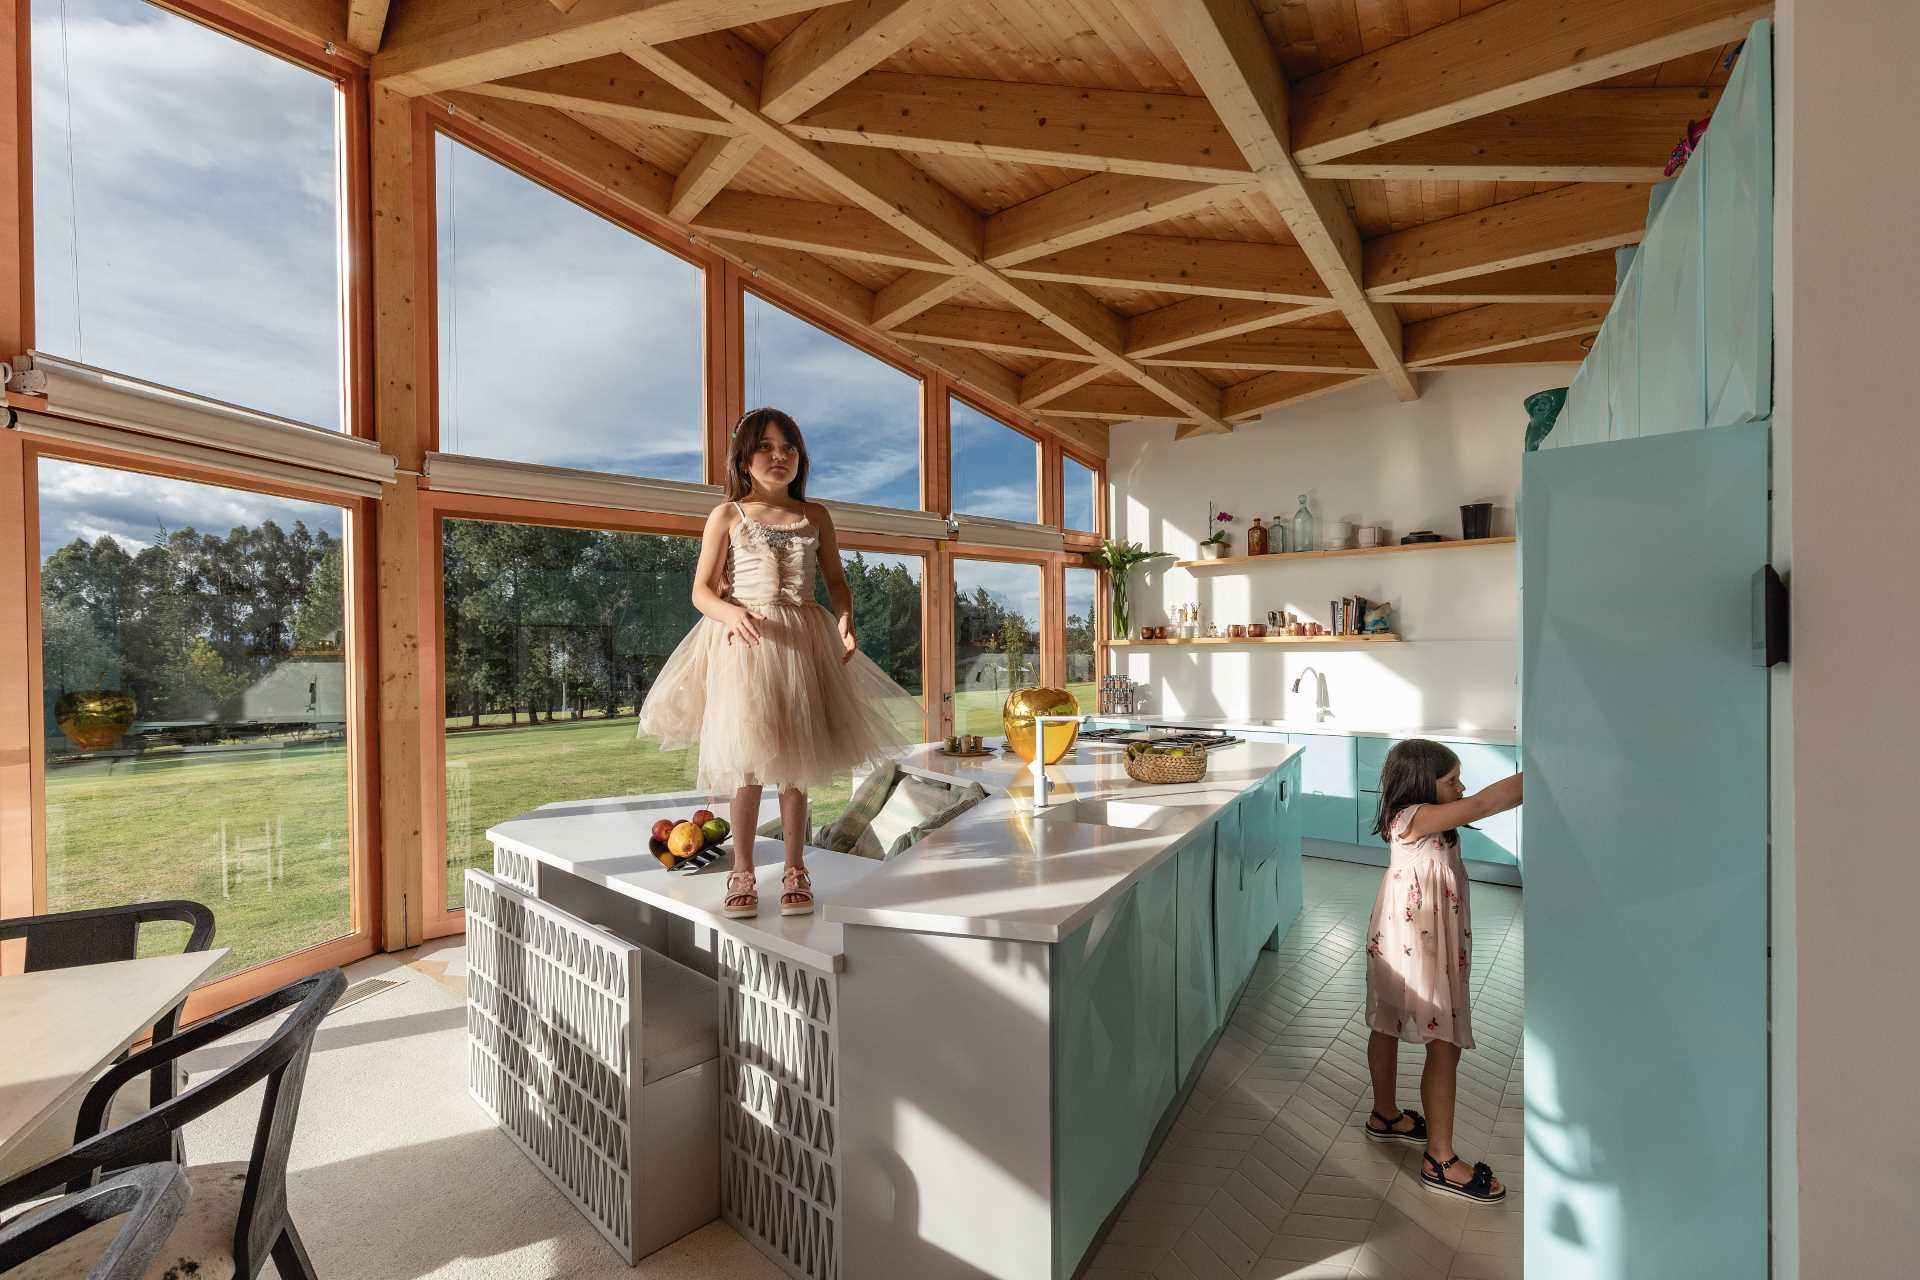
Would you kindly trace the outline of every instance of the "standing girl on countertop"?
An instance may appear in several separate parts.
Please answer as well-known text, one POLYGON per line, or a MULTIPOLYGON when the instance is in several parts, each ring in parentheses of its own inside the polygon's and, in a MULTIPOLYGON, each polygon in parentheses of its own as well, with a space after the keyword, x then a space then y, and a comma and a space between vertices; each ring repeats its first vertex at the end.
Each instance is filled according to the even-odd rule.
POLYGON ((1394 745, 1383 767, 1374 832, 1391 842, 1391 855, 1368 927, 1367 978, 1368 1059, 1373 1086, 1373 1112, 1364 1125, 1369 1139, 1425 1144, 1420 1178, 1427 1189, 1489 1204, 1503 1199, 1507 1191, 1483 1161, 1466 1168, 1452 1147, 1458 1067, 1463 1050, 1474 1048, 1468 1000, 1472 934, 1467 881, 1456 829, 1521 804, 1523 775, 1515 773, 1468 798, 1461 783, 1459 759, 1445 745, 1425 739, 1410 739, 1394 745), (1427 1116, 1399 1108, 1396 1098, 1398 1046, 1402 1040, 1427 1046, 1420 1090, 1427 1116))
POLYGON ((691 599, 703 617, 665 662, 639 713, 639 734, 659 739, 662 749, 699 745, 698 788, 713 794, 731 792, 735 859, 727 880, 724 911, 728 917, 753 917, 759 909, 752 850, 763 785, 778 787, 785 855, 780 914, 809 914, 815 904, 802 853, 806 835, 807 790, 861 765, 891 760, 907 744, 883 711, 885 698, 912 699, 856 646, 851 600, 829 512, 804 496, 809 460, 800 430, 788 414, 770 407, 744 413, 732 432, 726 501, 712 511, 705 526, 691 599), (816 563, 833 605, 831 616, 813 598, 816 563))

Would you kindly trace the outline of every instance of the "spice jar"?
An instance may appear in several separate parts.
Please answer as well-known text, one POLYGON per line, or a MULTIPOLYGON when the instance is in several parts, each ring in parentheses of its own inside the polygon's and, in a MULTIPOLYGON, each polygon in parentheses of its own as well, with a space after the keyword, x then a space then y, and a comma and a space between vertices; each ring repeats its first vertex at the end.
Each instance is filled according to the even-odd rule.
POLYGON ((1263 525, 1260 518, 1256 515, 1246 533, 1246 555, 1257 556, 1268 554, 1269 548, 1269 536, 1267 528, 1263 525))

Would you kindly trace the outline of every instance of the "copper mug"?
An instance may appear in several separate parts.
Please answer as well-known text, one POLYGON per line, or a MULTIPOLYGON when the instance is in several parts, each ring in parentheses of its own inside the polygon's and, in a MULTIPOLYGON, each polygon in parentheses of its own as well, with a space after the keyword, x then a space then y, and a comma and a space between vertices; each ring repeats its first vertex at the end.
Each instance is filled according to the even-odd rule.
POLYGON ((1246 631, 1247 637, 1251 639, 1265 638, 1267 631, 1266 624, 1255 622, 1247 624, 1246 631))
POLYGON ((1230 624, 1228 630, 1228 637, 1236 639, 1247 637, 1247 627, 1243 624, 1230 624))
POLYGON ((1286 625, 1286 633, 1290 636, 1303 636, 1307 633, 1305 624, 1296 621, 1286 625))
POLYGON ((1318 636, 1323 634, 1323 626, 1317 622, 1312 622, 1307 624, 1307 634, 1311 636, 1318 636))

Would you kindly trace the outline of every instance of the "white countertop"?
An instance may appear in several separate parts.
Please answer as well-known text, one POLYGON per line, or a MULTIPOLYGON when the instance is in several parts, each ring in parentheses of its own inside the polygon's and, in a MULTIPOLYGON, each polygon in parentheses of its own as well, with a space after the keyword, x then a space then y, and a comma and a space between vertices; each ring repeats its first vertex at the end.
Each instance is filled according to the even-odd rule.
POLYGON ((1464 728, 1456 726, 1393 726, 1364 724, 1333 719, 1327 721, 1260 719, 1254 718, 1167 716, 1140 715, 1094 715, 1089 718, 1105 722, 1216 730, 1240 733, 1294 733, 1342 736, 1376 736, 1402 739, 1417 738, 1496 745, 1517 745, 1517 730, 1511 726, 1464 728))

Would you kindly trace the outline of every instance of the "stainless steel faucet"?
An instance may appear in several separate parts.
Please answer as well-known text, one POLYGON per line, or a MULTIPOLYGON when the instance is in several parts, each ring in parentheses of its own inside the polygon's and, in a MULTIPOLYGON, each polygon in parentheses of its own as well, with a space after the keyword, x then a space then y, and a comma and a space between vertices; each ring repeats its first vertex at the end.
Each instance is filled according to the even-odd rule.
POLYGON ((1053 785, 1045 770, 1044 764, 1045 744, 1044 724, 1066 722, 1085 723, 1091 718, 1084 715, 1043 715, 1035 717, 1034 724, 1035 740, 1035 754, 1030 766, 1033 779, 1033 795, 1034 811, 1037 815, 1050 807, 1049 795, 1053 785))
POLYGON ((1293 694, 1300 692, 1301 683, 1309 672, 1314 675, 1316 683, 1316 722, 1322 722, 1331 717, 1327 687, 1324 675, 1309 664, 1296 678, 1291 686, 1293 694))

